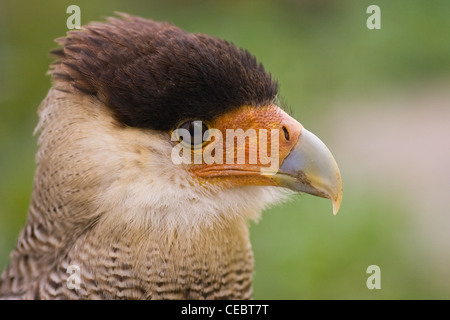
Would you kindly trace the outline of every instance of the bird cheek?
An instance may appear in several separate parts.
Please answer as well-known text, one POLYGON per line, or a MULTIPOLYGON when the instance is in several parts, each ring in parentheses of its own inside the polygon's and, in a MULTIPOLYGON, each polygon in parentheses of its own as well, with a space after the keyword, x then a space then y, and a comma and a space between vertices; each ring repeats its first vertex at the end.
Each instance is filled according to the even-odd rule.
POLYGON ((243 107, 233 112, 224 115, 216 119, 212 124, 215 128, 211 130, 209 135, 211 142, 202 149, 202 162, 192 165, 191 172, 201 179, 214 183, 223 183, 227 185, 277 185, 271 177, 276 174, 281 163, 298 141, 302 129, 302 125, 275 105, 259 108, 243 107))

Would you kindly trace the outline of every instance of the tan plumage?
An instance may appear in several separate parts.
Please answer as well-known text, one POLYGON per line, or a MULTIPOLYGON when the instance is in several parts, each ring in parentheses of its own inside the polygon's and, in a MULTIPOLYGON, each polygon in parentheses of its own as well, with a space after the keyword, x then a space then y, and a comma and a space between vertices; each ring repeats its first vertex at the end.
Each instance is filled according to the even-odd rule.
MULTIPOLYGON (((242 176, 221 181, 221 178, 199 178, 190 165, 175 165, 170 158, 173 145, 167 130, 135 125, 132 117, 129 124, 111 105, 115 101, 79 87, 64 63, 53 69, 54 84, 39 108, 37 167, 27 222, 19 238, 16 249, 11 253, 10 263, 0 279, 0 298, 16 299, 248 299, 252 297, 253 258, 248 230, 248 221, 258 219, 261 211, 267 206, 284 200, 291 192, 268 180, 245 180, 242 176), (72 289, 67 286, 70 265, 80 266, 80 289, 72 289)), ((126 21, 147 25, 144 19, 125 16, 124 20, 111 20, 110 25, 120 24, 122 28, 127 28, 126 21)), ((324 192, 308 191, 323 196, 324 192)), ((160 29, 167 25, 155 25, 160 29)), ((154 28, 155 22, 148 22, 154 28)))
POLYGON ((160 155, 170 160, 170 144, 164 144, 169 138, 154 132, 146 132, 133 128, 118 128, 107 109, 92 98, 52 89, 39 110, 41 121, 38 128, 42 130, 39 140, 38 164, 27 224, 20 237, 17 249, 11 254, 11 264, 2 277, 1 294, 8 293, 11 298, 119 298, 228 298, 251 297, 252 257, 246 223, 247 215, 253 218, 261 208, 244 198, 267 198, 266 190, 244 190, 245 196, 237 191, 221 202, 215 189, 195 191, 194 181, 171 175, 173 163, 156 160, 160 155), (81 287, 79 291, 66 288, 66 281, 69 276, 66 272, 68 265, 79 265, 81 270, 81 287), (150 174, 142 179, 142 167, 150 174), (188 188, 189 194, 179 192, 188 188), (208 282, 207 289, 200 285, 208 282))

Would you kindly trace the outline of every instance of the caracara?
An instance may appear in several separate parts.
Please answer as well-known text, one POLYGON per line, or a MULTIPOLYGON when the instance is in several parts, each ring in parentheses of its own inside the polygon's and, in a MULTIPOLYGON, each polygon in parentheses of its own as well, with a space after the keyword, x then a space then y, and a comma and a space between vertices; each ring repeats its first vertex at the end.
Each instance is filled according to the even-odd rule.
POLYGON ((258 219, 263 209, 288 198, 293 192, 304 192, 332 200, 334 214, 338 211, 342 197, 342 182, 336 162, 327 148, 319 139, 281 109, 277 98, 278 84, 250 53, 226 41, 202 34, 188 33, 175 26, 120 13, 120 18, 109 18, 106 23, 92 23, 57 40, 60 48, 51 52, 56 58, 50 69, 53 85, 39 108, 37 165, 27 221, 0 281, 0 298, 11 299, 252 299, 253 256, 249 237, 248 222, 258 219))

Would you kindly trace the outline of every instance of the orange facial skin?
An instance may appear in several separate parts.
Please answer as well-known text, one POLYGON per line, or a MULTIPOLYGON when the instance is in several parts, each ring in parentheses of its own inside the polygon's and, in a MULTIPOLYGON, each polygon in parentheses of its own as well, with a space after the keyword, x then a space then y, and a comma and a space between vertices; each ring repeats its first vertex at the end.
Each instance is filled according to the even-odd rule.
POLYGON ((270 105, 257 108, 248 106, 244 106, 216 118, 208 124, 209 128, 217 129, 222 133, 223 143, 222 148, 211 150, 216 147, 214 137, 211 142, 204 145, 201 150, 192 150, 192 152, 203 152, 202 164, 192 164, 190 170, 201 181, 230 186, 257 185, 277 185, 270 175, 262 173, 274 164, 269 162, 265 154, 280 165, 296 144, 301 133, 302 125, 277 106, 270 105), (245 139, 245 143, 236 138, 227 139, 227 129, 235 130, 242 129, 245 133, 254 130, 255 134, 249 134, 245 139), (272 136, 274 129, 278 130, 278 147, 273 145, 272 136), (223 160, 215 163, 205 161, 206 155, 213 155, 216 160, 223 160), (223 149, 222 157, 218 156, 214 151, 223 149), (262 128, 267 131, 259 132, 262 128), (260 150, 263 157, 260 157, 260 150), (245 158, 241 155, 245 154, 245 158))

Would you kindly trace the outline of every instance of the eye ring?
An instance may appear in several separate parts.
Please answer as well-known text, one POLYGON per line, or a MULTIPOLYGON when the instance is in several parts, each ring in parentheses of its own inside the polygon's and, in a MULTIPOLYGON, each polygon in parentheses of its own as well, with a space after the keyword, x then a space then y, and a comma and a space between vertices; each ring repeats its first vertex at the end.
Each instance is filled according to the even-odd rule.
POLYGON ((180 135, 178 132, 178 141, 179 141, 192 149, 198 149, 203 147, 211 141, 206 140, 209 136, 205 136, 205 132, 209 132, 209 127, 204 121, 200 120, 189 120, 181 123, 177 128, 177 130, 183 129, 187 131, 190 137, 189 143, 183 139, 186 133, 180 135))

